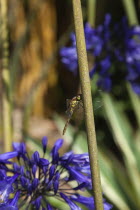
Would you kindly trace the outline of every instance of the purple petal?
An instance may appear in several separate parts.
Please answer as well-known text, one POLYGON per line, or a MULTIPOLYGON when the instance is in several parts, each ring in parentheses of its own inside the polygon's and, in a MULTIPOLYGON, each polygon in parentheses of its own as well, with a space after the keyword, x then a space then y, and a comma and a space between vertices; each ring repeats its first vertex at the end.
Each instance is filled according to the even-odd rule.
POLYGON ((50 204, 47 204, 47 210, 53 210, 53 209, 50 204))
POLYGON ((71 196, 71 200, 76 201, 74 202, 78 202, 84 205, 90 210, 95 208, 94 203, 93 197, 87 197, 80 195, 76 194, 78 195, 73 195, 71 196))
POLYGON ((53 163, 57 163, 59 158, 58 150, 62 147, 63 143, 63 139, 58 139, 55 143, 53 148, 51 152, 52 156, 52 159, 53 163))
POLYGON ((50 165, 49 164, 49 161, 47 159, 41 158, 39 160, 39 164, 41 167, 46 166, 50 165))
POLYGON ((18 152, 16 151, 12 151, 14 152, 9 152, 2 154, 0 154, 0 162, 3 161, 5 161, 12 158, 17 156, 18 154, 18 152))
POLYGON ((47 144, 48 140, 47 137, 44 136, 42 139, 42 143, 44 154, 46 151, 47 144))
POLYGON ((55 172, 55 167, 56 166, 52 165, 49 170, 49 179, 50 181, 53 177, 55 172))
POLYGON ((12 147, 13 145, 14 150, 21 154, 25 154, 26 152, 26 148, 25 143, 21 142, 23 143, 15 142, 13 142, 12 147))
POLYGON ((61 193, 60 192, 60 196, 66 201, 66 203, 70 206, 71 210, 83 210, 79 207, 66 196, 65 194, 61 193))
POLYGON ((39 151, 37 151, 33 153, 32 157, 34 162, 38 165, 40 160, 40 156, 38 152, 39 151))
POLYGON ((59 181, 60 175, 58 171, 55 176, 55 179, 53 184, 54 190, 55 195, 56 194, 58 190, 59 186, 59 181))
POLYGON ((70 176, 70 180, 75 180, 80 183, 87 182, 88 184, 89 181, 86 176, 81 173, 73 168, 68 166, 67 169, 69 172, 70 176))

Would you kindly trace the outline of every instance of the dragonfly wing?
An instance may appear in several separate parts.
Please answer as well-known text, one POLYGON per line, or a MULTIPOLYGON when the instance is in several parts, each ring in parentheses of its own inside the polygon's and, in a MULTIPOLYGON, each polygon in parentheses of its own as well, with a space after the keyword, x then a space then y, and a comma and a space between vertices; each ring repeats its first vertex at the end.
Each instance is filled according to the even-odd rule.
POLYGON ((66 102, 67 110, 70 106, 70 101, 72 100, 68 99, 67 98, 66 102))
POLYGON ((93 102, 94 111, 97 110, 102 107, 102 102, 99 100, 95 100, 94 104, 93 102))
POLYGON ((83 102, 81 101, 79 101, 75 107, 74 109, 75 110, 73 111, 78 113, 79 110, 80 112, 83 111, 83 102))
POLYGON ((81 100, 79 103, 79 108, 83 108, 83 102, 81 100))

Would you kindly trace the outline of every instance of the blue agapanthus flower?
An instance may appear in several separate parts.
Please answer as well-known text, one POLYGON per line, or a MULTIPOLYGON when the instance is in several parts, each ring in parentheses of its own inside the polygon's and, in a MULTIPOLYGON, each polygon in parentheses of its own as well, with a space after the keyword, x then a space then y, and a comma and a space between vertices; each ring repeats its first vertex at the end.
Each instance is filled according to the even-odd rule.
MULTIPOLYGON (((111 34, 109 29, 111 20, 111 17, 108 13, 105 17, 104 23, 95 29, 90 26, 90 24, 86 23, 85 26, 84 30, 85 34, 86 48, 89 55, 90 53, 91 56, 98 57, 102 55, 104 50, 108 50, 106 51, 110 52, 110 46, 109 41, 110 43, 110 38, 111 34)), ((62 47, 60 51, 61 59, 62 63, 71 71, 76 75, 77 74, 78 64, 78 60, 76 48, 76 40, 75 35, 73 32, 70 37, 71 39, 71 46, 67 47, 62 47)), ((105 77, 101 79, 97 82, 97 85, 101 88, 106 91, 110 91, 111 87, 111 81, 110 83, 110 87, 106 87, 105 86, 106 82, 103 81, 107 76, 106 74, 105 77)), ((95 62, 95 68, 94 66, 91 70, 90 68, 90 77, 92 78, 97 69, 97 66, 95 62)), ((106 69, 107 74, 108 74, 109 68, 111 66, 108 66, 108 69, 101 64, 102 66, 102 71, 103 71, 105 67, 106 69)), ((101 61, 102 64, 104 61, 104 57, 101 61)), ((99 61, 98 64, 99 66, 99 61)))
POLYGON ((120 44, 117 52, 119 56, 125 64, 126 70, 127 71, 126 75, 126 79, 131 85, 133 91, 138 95, 140 95, 140 28, 139 26, 135 26, 129 27, 127 23, 127 20, 124 18, 121 23, 121 24, 119 28, 121 29, 119 34, 120 38, 119 37, 120 43, 120 44))
MULTIPOLYGON (((67 203, 71 210, 79 210, 83 209, 78 205, 81 204, 87 208, 87 209, 94 210, 94 200, 92 196, 87 197, 79 192, 87 189, 91 190, 91 177, 89 161, 89 157, 87 153, 81 154, 75 154, 71 151, 64 154, 65 155, 60 156, 58 151, 62 147, 63 141, 62 139, 58 139, 54 145, 47 160, 45 157, 47 146, 47 139, 45 136, 42 140, 43 157, 41 157, 37 150, 31 155, 28 154, 25 143, 13 143, 14 151, 0 155, 0 210, 12 210, 25 209, 48 210, 54 210, 59 208, 49 199, 54 198, 58 199, 61 201, 67 203), (18 162, 8 160, 16 156, 18 162)), ((111 209, 113 206, 104 201, 104 209, 107 210, 111 209)))
MULTIPOLYGON (((135 26, 129 27, 127 20, 124 16, 120 22, 114 24, 110 14, 106 14, 103 24, 98 26, 97 28, 92 28, 87 22, 85 25, 85 33, 86 47, 90 60, 94 60, 94 66, 90 70, 90 78, 92 79, 93 75, 98 73, 99 77, 97 82, 97 86, 104 91, 108 92, 111 91, 113 86, 117 85, 118 80, 114 79, 120 76, 119 81, 123 83, 124 80, 129 82, 133 90, 136 94, 140 95, 140 51, 140 26, 135 26), (93 55, 94 59, 91 59, 93 55)), ((72 34, 71 39, 71 43, 72 43, 70 47, 63 47, 60 52, 62 62, 66 65, 66 67, 70 70, 76 75, 77 73, 78 67, 76 47, 76 41, 75 36, 76 35, 72 34)))

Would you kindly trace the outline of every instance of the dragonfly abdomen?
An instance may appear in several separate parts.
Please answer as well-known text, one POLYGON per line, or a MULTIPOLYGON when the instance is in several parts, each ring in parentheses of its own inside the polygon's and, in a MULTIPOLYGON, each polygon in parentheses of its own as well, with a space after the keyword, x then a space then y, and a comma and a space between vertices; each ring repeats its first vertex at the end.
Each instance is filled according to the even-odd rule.
POLYGON ((65 134, 67 127, 70 121, 70 118, 68 118, 64 127, 63 132, 63 136, 65 134))

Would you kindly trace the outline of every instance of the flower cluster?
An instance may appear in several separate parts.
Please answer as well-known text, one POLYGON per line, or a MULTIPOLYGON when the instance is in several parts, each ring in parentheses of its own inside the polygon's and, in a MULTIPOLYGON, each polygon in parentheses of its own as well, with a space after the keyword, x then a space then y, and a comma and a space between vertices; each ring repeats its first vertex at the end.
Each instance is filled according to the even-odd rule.
MULTIPOLYGON (((43 157, 40 157, 40 154, 36 151, 30 157, 27 151, 25 143, 13 143, 14 151, 0 155, 0 210, 16 210, 20 209, 53 210, 59 208, 49 199, 54 198, 58 199, 62 202, 65 202, 69 206, 71 210, 81 210, 82 208, 78 206, 78 203, 84 206, 88 209, 93 210, 94 208, 94 201, 93 197, 87 197, 78 193, 86 189, 91 189, 91 178, 89 161, 89 157, 87 153, 81 154, 75 154, 71 151, 61 156, 59 155, 58 151, 61 147, 63 143, 63 139, 58 139, 54 145, 49 155, 48 159, 45 158, 47 145, 47 139, 45 136, 42 140, 43 153, 43 157), (17 158, 17 163, 14 161, 10 161, 8 160, 15 157, 17 158)), ((112 206, 104 201, 104 209, 108 210, 112 208, 112 206)))
MULTIPOLYGON (((85 34, 86 46, 88 54, 95 57, 95 61, 94 66, 90 71, 90 77, 92 78, 94 74, 98 72, 99 78, 97 82, 98 87, 105 91, 111 91, 112 87, 115 83, 114 78, 119 77, 119 82, 121 76, 122 82, 125 78, 125 80, 129 81, 131 85, 133 90, 136 94, 140 95, 140 35, 140 27, 138 26, 129 27, 126 18, 122 18, 121 22, 114 24, 112 22, 111 15, 107 14, 104 21, 102 25, 100 25, 94 30, 89 24, 85 24, 85 34)), ((64 47, 60 50, 60 54, 62 58, 62 62, 66 65, 67 68, 75 74, 77 73, 77 69, 78 65, 77 61, 76 44, 75 36, 72 32, 71 38, 72 44, 70 47, 64 47)))

